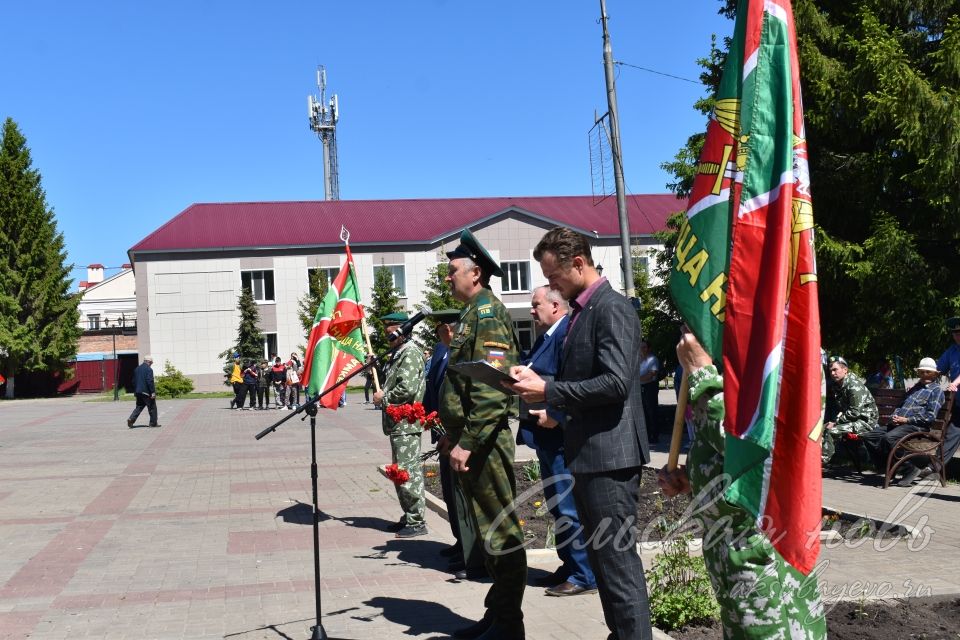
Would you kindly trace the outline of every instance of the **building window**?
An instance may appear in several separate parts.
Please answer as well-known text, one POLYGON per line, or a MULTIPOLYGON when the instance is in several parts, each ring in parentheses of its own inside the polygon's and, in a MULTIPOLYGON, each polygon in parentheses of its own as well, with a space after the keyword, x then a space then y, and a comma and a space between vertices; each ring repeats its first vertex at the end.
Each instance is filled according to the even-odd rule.
POLYGON ((520 345, 521 351, 525 353, 529 352, 534 342, 534 332, 532 320, 515 320, 513 323, 520 345))
POLYGON ((101 327, 101 316, 98 314, 89 314, 87 317, 89 330, 99 330, 101 327))
POLYGON ((378 270, 383 269, 387 270, 391 275, 394 289, 395 289, 400 297, 406 297, 405 278, 405 267, 402 265, 382 265, 374 267, 374 280, 376 280, 376 275, 378 270))
POLYGON ((501 262, 501 268, 504 274, 502 281, 502 292, 524 292, 529 291, 529 261, 523 261, 521 262, 501 262))
POLYGON ((268 360, 272 365, 273 361, 269 359, 278 355, 278 348, 277 333, 264 333, 264 358, 268 360))
POLYGON ((333 283, 334 280, 339 273, 340 269, 339 267, 321 267, 317 268, 308 268, 308 278, 307 283, 309 288, 310 279, 314 272, 320 272, 324 274, 326 279, 326 283, 328 286, 333 283))
POLYGON ((274 302, 274 279, 272 270, 259 270, 255 271, 242 271, 241 276, 242 288, 252 290, 253 297, 256 302, 274 302))

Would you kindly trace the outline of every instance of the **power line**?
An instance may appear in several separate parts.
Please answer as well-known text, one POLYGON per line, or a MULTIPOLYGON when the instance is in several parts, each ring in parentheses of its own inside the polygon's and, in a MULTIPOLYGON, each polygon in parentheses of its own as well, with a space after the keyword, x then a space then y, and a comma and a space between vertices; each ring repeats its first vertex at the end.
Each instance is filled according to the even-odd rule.
POLYGON ((700 81, 687 78, 663 72, 641 66, 619 61, 615 61, 614 64, 620 66, 625 66, 674 79, 701 85, 700 81))

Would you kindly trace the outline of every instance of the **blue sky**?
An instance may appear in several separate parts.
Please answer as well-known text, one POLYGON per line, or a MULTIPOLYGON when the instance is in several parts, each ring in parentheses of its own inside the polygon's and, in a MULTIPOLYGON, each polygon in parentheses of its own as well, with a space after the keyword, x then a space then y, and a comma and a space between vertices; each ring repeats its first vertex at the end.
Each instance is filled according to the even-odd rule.
MULTIPOLYGON (((35 1, 8 3, 3 11, 5 64, 0 72, 0 118, 13 117, 25 135, 73 263, 120 266, 131 246, 193 202, 323 199, 321 144, 307 126, 307 95, 316 92, 315 71, 319 63, 327 67, 328 95, 338 93, 341 115, 338 131, 341 199, 590 194, 591 189, 588 136, 596 112, 606 112, 599 1, 545 0, 446 0, 342 2, 167 1, 162 3, 35 1)), ((703 92, 701 86, 626 67, 616 68, 627 189, 631 193, 664 193, 668 176, 658 168, 706 121, 691 106, 703 92)), ((707 55, 711 35, 728 36, 733 24, 715 14, 720 3, 709 0, 640 1, 607 0, 614 59, 696 80, 696 58, 707 55)))

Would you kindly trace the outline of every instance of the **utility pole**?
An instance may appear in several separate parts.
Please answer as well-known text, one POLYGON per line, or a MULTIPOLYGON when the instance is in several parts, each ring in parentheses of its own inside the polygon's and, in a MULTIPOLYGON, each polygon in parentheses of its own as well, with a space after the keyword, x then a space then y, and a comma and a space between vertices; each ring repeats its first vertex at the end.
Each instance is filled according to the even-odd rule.
POLYGON ((601 17, 603 36, 603 53, 609 118, 610 122, 610 143, 613 163, 622 255, 622 274, 625 294, 632 302, 636 300, 633 278, 632 258, 630 247, 630 230, 626 202, 620 141, 619 118, 618 118, 612 49, 607 23, 605 0, 600 0, 601 17))
POLYGON ((339 117, 338 100, 336 93, 332 97, 327 105, 325 96, 326 80, 325 68, 321 65, 317 69, 317 84, 319 91, 319 101, 312 95, 308 95, 308 113, 310 129, 315 132, 323 145, 324 186, 325 200, 339 200, 339 184, 336 139, 336 125, 339 117))

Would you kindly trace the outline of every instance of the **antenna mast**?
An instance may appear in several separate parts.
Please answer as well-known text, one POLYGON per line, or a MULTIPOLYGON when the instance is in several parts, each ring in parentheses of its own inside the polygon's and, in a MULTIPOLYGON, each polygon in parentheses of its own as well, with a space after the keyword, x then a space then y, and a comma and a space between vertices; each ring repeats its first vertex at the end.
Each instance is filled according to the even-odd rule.
POLYGON ((316 133, 323 145, 324 187, 325 200, 339 200, 339 183, 336 138, 336 125, 339 119, 338 100, 336 93, 332 97, 327 105, 325 96, 326 82, 326 74, 324 66, 320 65, 317 69, 317 84, 319 91, 319 101, 312 95, 308 95, 308 113, 310 129, 316 133))

